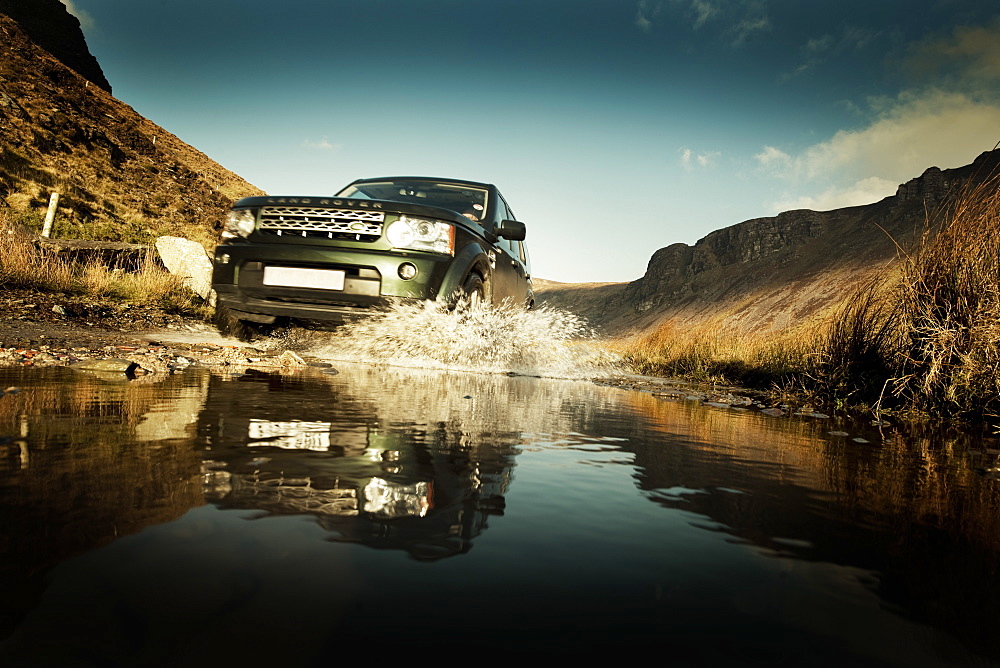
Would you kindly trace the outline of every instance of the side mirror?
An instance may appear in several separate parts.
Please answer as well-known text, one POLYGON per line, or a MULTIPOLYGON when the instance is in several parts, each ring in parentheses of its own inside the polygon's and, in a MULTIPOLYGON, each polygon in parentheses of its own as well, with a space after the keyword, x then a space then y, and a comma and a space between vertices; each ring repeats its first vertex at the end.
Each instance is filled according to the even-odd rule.
POLYGON ((505 219, 498 224, 493 231, 496 236, 506 238, 510 240, 524 240, 526 235, 526 228, 524 223, 515 220, 505 219))

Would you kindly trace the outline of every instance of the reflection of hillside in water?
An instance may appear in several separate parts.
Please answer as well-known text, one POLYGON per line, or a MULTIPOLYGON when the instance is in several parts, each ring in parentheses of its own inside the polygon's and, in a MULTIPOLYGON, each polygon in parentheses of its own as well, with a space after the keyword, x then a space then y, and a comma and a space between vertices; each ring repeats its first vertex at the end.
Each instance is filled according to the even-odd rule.
POLYGON ((198 460, 193 446, 194 426, 207 386, 206 372, 157 378, 158 382, 112 382, 65 368, 32 369, 0 368, 2 386, 22 386, 24 391, 0 399, 0 510, 4 527, 0 543, 0 584, 13 601, 21 587, 41 586, 29 575, 38 575, 57 562, 150 526, 175 519, 193 507, 204 504, 198 484, 198 460))
POLYGON ((925 433, 888 430, 882 443, 879 431, 866 425, 840 425, 804 418, 773 419, 750 411, 710 410, 630 392, 627 399, 644 418, 626 447, 636 453, 637 485, 656 503, 693 512, 706 529, 726 532, 777 555, 854 567, 873 574, 871 586, 882 596, 919 620, 943 626, 984 650, 993 643, 992 634, 980 636, 985 608, 994 619, 1000 617, 1000 586, 993 576, 1000 563, 1000 494, 996 482, 975 472, 996 464, 996 438, 931 430, 925 433), (863 444, 827 432, 846 428, 872 442, 863 444), (662 437, 650 438, 649 428, 662 437))
POLYGON ((570 429, 570 413, 564 411, 579 383, 545 383, 532 379, 344 365, 338 374, 284 375, 252 372, 236 377, 213 376, 199 430, 207 447, 203 464, 206 498, 224 508, 258 509, 277 514, 310 513, 338 540, 362 542, 376 547, 405 549, 418 558, 431 559, 467 551, 473 539, 486 528, 489 515, 502 514, 522 433, 570 429))

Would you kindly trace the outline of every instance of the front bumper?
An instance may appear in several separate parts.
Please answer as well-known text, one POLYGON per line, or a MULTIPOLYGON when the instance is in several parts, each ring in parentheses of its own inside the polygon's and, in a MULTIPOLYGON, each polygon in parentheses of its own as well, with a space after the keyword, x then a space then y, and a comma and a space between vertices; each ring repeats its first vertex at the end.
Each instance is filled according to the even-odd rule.
POLYGON ((231 243, 216 247, 212 282, 220 305, 232 310, 237 318, 265 322, 272 320, 271 316, 339 322, 366 315, 399 299, 436 299, 453 258, 429 253, 350 249, 286 244, 231 243), (264 285, 264 270, 267 266, 341 270, 345 274, 343 290, 264 285), (400 279, 399 268, 405 262, 417 268, 416 276, 409 280, 400 279))

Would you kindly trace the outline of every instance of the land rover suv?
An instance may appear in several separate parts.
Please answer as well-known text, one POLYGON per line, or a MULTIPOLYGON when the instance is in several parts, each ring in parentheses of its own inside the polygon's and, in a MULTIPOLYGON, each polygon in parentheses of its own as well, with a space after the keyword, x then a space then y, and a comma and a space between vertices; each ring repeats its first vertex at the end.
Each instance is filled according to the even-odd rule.
POLYGON ((529 258, 524 244, 525 230, 494 185, 460 180, 422 177, 388 177, 356 180, 334 196, 310 197, 269 196, 244 198, 236 202, 229 214, 214 256, 213 287, 217 295, 217 312, 230 322, 259 327, 290 319, 310 321, 343 322, 399 300, 438 300, 451 305, 462 299, 496 305, 506 302, 532 307, 533 301, 529 258))

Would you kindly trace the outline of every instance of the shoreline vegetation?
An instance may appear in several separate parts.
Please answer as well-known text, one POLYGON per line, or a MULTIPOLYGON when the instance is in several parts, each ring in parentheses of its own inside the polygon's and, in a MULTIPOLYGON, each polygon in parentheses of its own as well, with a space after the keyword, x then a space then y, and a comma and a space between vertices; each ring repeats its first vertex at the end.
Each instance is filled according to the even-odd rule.
MULTIPOLYGON (((995 175, 960 194, 928 217, 923 235, 913 249, 899 249, 898 261, 882 270, 855 291, 827 321, 758 338, 739 337, 711 325, 684 331, 667 324, 637 337, 615 340, 609 344, 636 373, 707 383, 717 383, 797 397, 826 408, 921 417, 1000 423, 1000 177, 995 175)), ((126 270, 99 262, 75 263, 38 244, 13 209, 0 211, 0 288, 66 294, 97 300, 147 306, 211 322, 211 309, 149 255, 137 269, 126 270)))
POLYGON ((929 213, 923 235, 913 249, 900 249, 897 263, 883 269, 854 292, 827 321, 803 330, 789 331, 750 340, 717 330, 676 331, 669 323, 649 333, 613 344, 639 373, 671 376, 807 396, 819 404, 838 409, 862 409, 878 414, 893 413, 915 418, 956 419, 1000 423, 1000 175, 995 175, 962 192, 939 210, 929 213))

